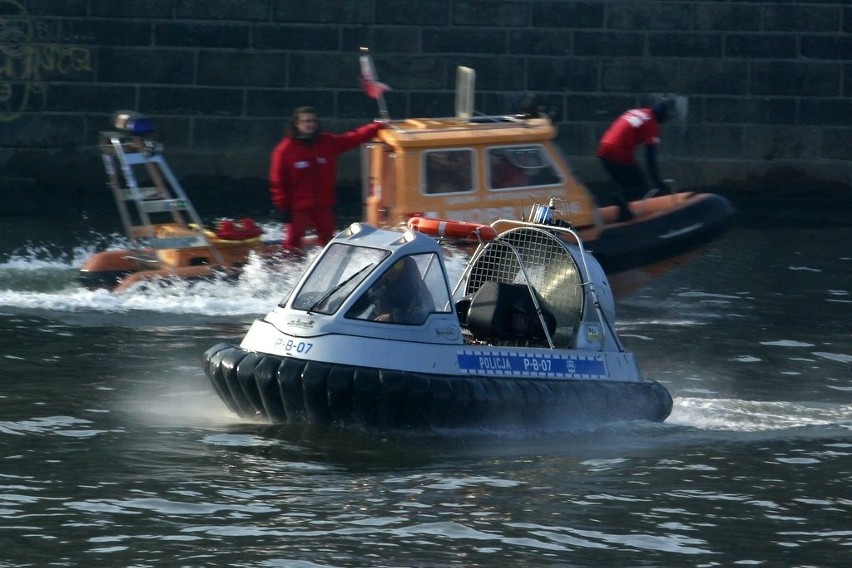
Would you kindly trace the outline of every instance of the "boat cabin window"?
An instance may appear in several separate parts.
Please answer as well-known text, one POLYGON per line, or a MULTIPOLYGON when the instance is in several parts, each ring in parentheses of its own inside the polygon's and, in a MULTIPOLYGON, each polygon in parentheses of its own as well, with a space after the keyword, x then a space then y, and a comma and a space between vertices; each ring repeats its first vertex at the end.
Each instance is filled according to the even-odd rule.
POLYGON ((492 147, 487 149, 487 156, 489 188, 494 189, 510 189, 524 187, 531 187, 555 184, 561 182, 561 177, 558 172, 545 149, 539 145, 528 145, 524 146, 512 146, 492 147))
POLYGON ((423 192, 427 194, 437 194, 470 192, 474 190, 473 180, 474 155, 472 149, 442 149, 426 151, 422 154, 423 169, 422 174, 422 181, 423 192))
POLYGON ((320 314, 334 314, 345 300, 360 284, 390 253, 384 250, 353 246, 336 243, 331 245, 311 272, 298 292, 292 303, 292 308, 320 314))
POLYGON ((376 281, 356 302, 346 315, 348 318, 398 324, 418 325, 424 323, 430 313, 450 311, 449 294, 440 262, 435 253, 429 253, 402 257, 389 267, 376 281))

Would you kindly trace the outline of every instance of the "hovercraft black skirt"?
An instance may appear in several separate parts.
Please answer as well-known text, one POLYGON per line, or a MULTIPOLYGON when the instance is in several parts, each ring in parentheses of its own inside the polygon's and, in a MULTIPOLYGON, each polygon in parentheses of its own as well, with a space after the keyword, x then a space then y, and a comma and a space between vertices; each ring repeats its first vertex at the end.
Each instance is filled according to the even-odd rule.
POLYGON ((560 380, 507 377, 450 376, 333 364, 250 352, 229 343, 219 343, 204 353, 204 369, 219 396, 232 411, 241 417, 274 423, 353 426, 378 430, 495 427, 534 427, 557 423, 586 423, 637 420, 664 421, 672 410, 672 398, 666 389, 656 381, 630 382, 587 380, 560 380))

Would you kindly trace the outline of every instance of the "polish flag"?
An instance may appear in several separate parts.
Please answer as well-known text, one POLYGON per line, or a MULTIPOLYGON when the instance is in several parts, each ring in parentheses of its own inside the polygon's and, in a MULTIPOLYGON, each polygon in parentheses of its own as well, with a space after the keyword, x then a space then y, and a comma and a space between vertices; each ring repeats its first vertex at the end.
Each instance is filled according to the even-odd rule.
POLYGON ((360 55, 361 82, 362 87, 366 93, 370 98, 378 99, 382 96, 384 92, 391 90, 391 88, 385 84, 380 82, 376 79, 376 73, 371 59, 369 55, 360 55))

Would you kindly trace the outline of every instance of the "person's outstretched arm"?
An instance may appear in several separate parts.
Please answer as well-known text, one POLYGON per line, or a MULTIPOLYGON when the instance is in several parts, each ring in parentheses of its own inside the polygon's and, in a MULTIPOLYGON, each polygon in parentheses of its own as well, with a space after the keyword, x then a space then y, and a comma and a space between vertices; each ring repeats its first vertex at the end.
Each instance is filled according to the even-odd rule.
POLYGON ((342 134, 332 135, 335 142, 340 153, 356 148, 361 144, 370 140, 375 136, 378 131, 387 126, 384 122, 378 121, 366 124, 354 130, 342 134))

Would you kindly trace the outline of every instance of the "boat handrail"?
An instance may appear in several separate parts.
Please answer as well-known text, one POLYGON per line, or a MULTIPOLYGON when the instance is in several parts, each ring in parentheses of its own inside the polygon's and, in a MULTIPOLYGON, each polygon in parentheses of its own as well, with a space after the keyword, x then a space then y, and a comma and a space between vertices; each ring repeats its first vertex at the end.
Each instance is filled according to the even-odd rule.
MULTIPOLYGON (((612 324, 606 317, 603 311, 597 291, 591 278, 581 284, 588 288, 592 297, 592 300, 598 319, 604 330, 609 330, 618 350, 624 351, 623 345, 615 332, 612 324)), ((578 232, 569 226, 565 227, 557 226, 547 226, 546 229, 553 229, 559 232, 570 234, 577 243, 580 256, 584 271, 587 277, 591 276, 587 260, 587 251, 578 232)), ((606 335, 604 331, 601 343, 601 350, 605 343, 606 335)), ((542 228, 540 224, 537 228, 542 228)))

